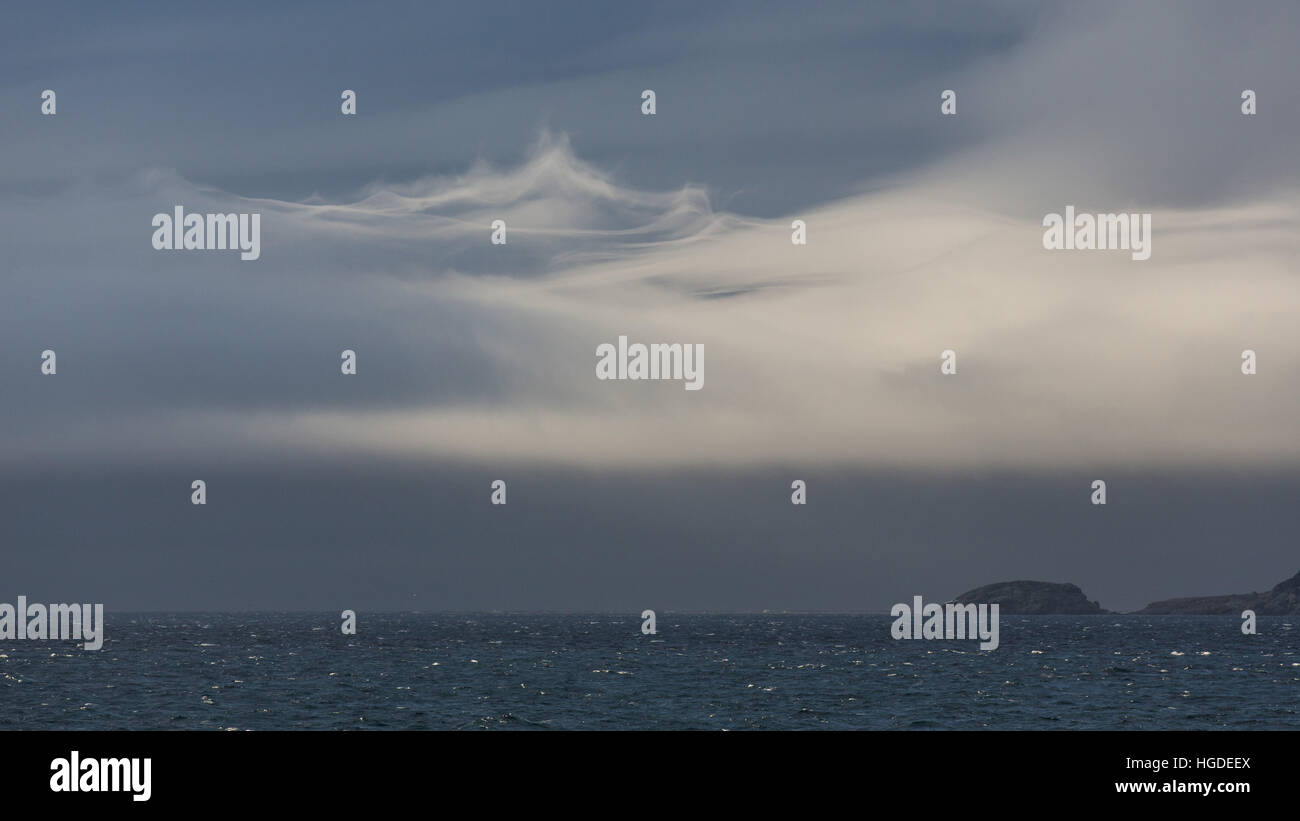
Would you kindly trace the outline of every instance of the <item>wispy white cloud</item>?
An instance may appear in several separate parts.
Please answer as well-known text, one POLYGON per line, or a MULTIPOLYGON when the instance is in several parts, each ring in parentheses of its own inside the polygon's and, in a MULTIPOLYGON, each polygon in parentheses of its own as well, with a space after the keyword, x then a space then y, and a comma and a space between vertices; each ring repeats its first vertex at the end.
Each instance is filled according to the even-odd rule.
MULTIPOLYGON (((784 463, 902 467, 923 470, 994 466, 1049 468, 1065 464, 1294 466, 1300 454, 1295 408, 1300 347, 1292 328, 1300 287, 1294 271, 1300 215, 1295 198, 1197 210, 1156 210, 1152 259, 1135 263, 1126 252, 1043 251, 1039 222, 948 202, 944 169, 775 221, 715 213, 702 189, 650 192, 631 189, 577 158, 563 139, 549 138, 518 168, 478 167, 459 177, 371 191, 347 203, 244 200, 197 188, 166 173, 145 179, 132 199, 264 212, 265 260, 254 268, 207 258, 204 269, 150 281, 162 289, 212 288, 218 313, 236 313, 254 278, 267 315, 293 319, 308 302, 335 316, 353 309, 375 328, 344 404, 267 385, 277 402, 137 406, 69 419, 55 431, 12 429, 5 449, 16 458, 78 453, 127 459, 195 454, 320 454, 647 467, 784 463), (678 382, 600 382, 595 377, 595 347, 623 335, 639 340, 705 344, 705 390, 687 393, 678 382), (452 322, 469 381, 490 380, 491 392, 466 392, 428 377, 445 351, 452 322), (488 225, 495 217, 508 221, 509 245, 491 246, 488 225), (1242 376, 1239 356, 1246 347, 1259 352, 1260 374, 1242 376), (808 245, 790 244, 792 218, 808 222, 808 245), (957 351, 958 375, 940 376, 939 354, 957 351), (380 364, 401 352, 402 369, 380 364)), ((337 374, 336 349, 320 350, 319 368, 337 374)))

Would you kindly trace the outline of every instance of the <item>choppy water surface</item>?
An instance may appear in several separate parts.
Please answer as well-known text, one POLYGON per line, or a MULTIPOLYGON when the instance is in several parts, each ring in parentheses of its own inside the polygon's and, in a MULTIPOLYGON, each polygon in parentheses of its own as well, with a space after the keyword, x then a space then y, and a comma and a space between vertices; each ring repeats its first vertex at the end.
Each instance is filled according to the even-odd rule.
POLYGON ((245 614, 109 615, 103 650, 86 653, 70 642, 8 641, 0 644, 0 728, 47 729, 905 729, 910 728, 997 729, 1300 729, 1300 657, 1290 619, 1261 617, 1258 636, 1242 636, 1239 620, 1223 617, 1003 617, 999 649, 982 653, 975 642, 894 641, 884 615, 658 615, 658 635, 642 636, 637 615, 362 614, 357 636, 341 635, 337 614, 245 614))

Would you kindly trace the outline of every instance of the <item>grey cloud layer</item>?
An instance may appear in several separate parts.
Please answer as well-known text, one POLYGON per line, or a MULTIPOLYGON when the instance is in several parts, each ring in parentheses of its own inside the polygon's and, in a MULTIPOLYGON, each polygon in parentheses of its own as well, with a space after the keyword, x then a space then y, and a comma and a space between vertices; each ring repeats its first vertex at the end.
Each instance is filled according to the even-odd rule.
POLYGON ((942 598, 1003 577, 1076 581, 1108 607, 1136 607, 1158 597, 1263 587, 1295 572, 1297 341, 1297 13, 1293 3, 679 4, 470 4, 273 6, 234 2, 215 7, 8 6, 0 37, 0 520, 5 522, 8 589, 53 601, 109 601, 110 609, 219 607, 881 609, 919 591, 942 598), (1041 251, 1039 219, 1071 203, 1086 211, 1153 211, 1154 257, 1041 251), (706 344, 706 387, 595 381, 595 346, 619 335, 706 344), (261 211, 263 256, 151 250, 150 217, 179 203, 192 211, 261 211), (510 505, 487 505, 488 481, 510 480, 510 505), (787 504, 794 476, 810 481, 808 509, 787 504), (1087 505, 1089 481, 1110 481, 1108 508, 1087 505), (1241 376, 1238 356, 1248 346, 1260 352, 1260 374, 1241 376), (359 91, 359 117, 338 115, 340 89, 359 91), (209 480, 209 506, 188 505, 189 481, 209 480), (37 115, 42 88, 59 90, 58 116, 37 115), (490 220, 509 221, 509 246, 488 245, 490 220), (943 88, 958 90, 958 117, 937 115, 943 88), (1256 117, 1237 113, 1241 88, 1260 92, 1256 117), (790 219, 809 222, 809 246, 789 245, 790 219), (359 352, 360 375, 339 375, 341 349, 359 352), (59 351, 59 376, 38 374, 43 348, 59 351), (639 116, 639 92, 659 92, 659 115, 639 116), (938 375, 942 349, 958 350, 958 376, 938 375))

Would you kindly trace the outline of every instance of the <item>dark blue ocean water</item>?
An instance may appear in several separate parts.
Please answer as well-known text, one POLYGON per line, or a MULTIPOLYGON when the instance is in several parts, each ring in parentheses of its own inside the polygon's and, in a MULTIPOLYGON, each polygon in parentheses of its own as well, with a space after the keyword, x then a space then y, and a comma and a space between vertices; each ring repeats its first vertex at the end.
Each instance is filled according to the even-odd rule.
POLYGON ((999 649, 981 653, 974 642, 896 641, 889 637, 890 617, 879 615, 658 615, 658 635, 644 636, 636 614, 360 614, 357 636, 341 635, 338 614, 248 614, 108 615, 104 649, 87 653, 72 643, 0 642, 0 728, 55 729, 760 729, 1300 729, 1300 636, 1288 618, 1261 618, 1258 636, 1243 636, 1237 619, 1225 617, 1003 617, 999 649))

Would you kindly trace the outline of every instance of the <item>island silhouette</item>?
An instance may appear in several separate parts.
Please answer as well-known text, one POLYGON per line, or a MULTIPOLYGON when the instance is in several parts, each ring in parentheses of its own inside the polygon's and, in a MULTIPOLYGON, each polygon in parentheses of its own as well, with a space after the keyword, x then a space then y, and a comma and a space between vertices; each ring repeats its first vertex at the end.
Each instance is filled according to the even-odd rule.
MULTIPOLYGON (((1101 608, 1097 601, 1089 600, 1076 584, 1023 580, 994 583, 973 589, 954 598, 956 604, 974 603, 997 604, 1002 615, 1107 615, 1116 613, 1101 608)), ((1276 585, 1270 591, 1222 595, 1178 598, 1156 601, 1130 614, 1135 615, 1239 615, 1246 610, 1252 610, 1258 615, 1300 615, 1300 571, 1292 577, 1276 585)))

